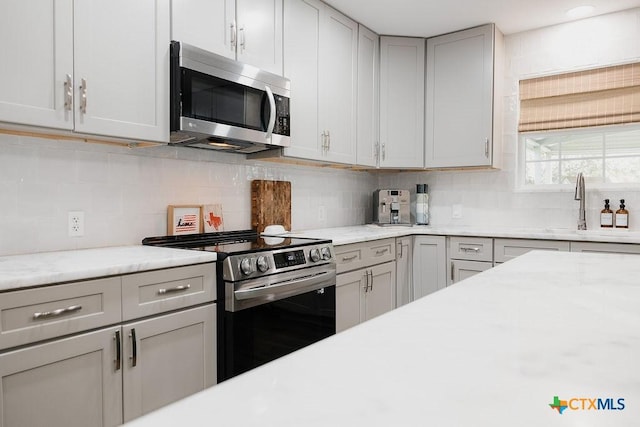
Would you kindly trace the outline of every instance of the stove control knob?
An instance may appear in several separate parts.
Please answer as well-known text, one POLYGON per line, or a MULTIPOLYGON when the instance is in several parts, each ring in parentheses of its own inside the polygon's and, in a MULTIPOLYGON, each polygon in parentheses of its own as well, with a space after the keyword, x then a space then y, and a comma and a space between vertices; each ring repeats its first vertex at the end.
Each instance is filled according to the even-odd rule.
POLYGON ((243 275, 250 275, 254 271, 251 260, 250 258, 243 258, 240 263, 240 269, 243 275))
POLYGON ((330 260, 331 258, 331 253, 329 247, 323 247, 321 250, 322 259, 325 260, 330 260))
POLYGON ((320 250, 316 248, 310 250, 310 258, 312 262, 316 262, 320 261, 321 257, 320 250))
POLYGON ((257 259, 257 269, 261 272, 266 272, 269 268, 268 262, 266 257, 264 256, 259 256, 257 259))

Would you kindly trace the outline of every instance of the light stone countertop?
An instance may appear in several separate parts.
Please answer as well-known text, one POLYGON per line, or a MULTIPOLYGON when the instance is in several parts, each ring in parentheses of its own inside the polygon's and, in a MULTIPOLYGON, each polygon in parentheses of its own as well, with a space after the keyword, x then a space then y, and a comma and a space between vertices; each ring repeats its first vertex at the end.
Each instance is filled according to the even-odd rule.
POLYGON ((640 265, 634 255, 534 251, 404 306, 131 422, 131 427, 194 426, 224 425, 229 426, 510 426, 637 426, 640 418, 640 283, 640 265), (618 409, 623 402, 624 410, 581 410, 581 399, 597 399, 618 409), (572 405, 561 414, 550 407, 556 396, 572 405))
POLYGON ((341 245, 379 239, 412 235, 433 235, 486 237, 575 241, 609 242, 614 243, 640 243, 640 232, 613 229, 611 230, 599 229, 579 231, 573 229, 563 228, 518 228, 447 226, 381 226, 369 224, 362 225, 297 231, 293 230, 285 235, 299 237, 332 239, 334 245, 341 245))
POLYGON ((0 257, 0 291, 4 291, 35 286, 137 272, 142 271, 215 261, 217 257, 215 253, 178 249, 144 246, 140 245, 51 252, 17 255, 0 257))

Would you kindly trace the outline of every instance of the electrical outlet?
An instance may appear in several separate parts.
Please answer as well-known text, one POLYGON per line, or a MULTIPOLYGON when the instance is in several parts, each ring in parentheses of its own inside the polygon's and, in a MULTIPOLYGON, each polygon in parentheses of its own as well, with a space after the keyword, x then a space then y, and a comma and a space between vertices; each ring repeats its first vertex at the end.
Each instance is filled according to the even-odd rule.
POLYGON ((84 235, 84 211, 69 211, 68 214, 68 236, 73 237, 80 237, 84 235))

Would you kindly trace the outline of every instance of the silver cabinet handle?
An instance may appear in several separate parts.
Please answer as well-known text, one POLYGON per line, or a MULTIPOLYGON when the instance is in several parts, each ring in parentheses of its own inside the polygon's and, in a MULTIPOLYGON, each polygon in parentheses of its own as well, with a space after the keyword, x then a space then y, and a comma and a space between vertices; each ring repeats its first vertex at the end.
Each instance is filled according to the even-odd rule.
POLYGON ((129 336, 131 338, 132 348, 132 354, 129 358, 131 359, 132 367, 135 367, 137 364, 137 344, 135 328, 133 328, 130 333, 129 336))
POLYGON ((398 252, 397 250, 398 255, 398 259, 402 259, 403 257, 403 245, 400 241, 400 243, 398 243, 398 252))
POLYGON ((114 337, 114 338, 116 345, 116 358, 114 362, 115 362, 115 370, 117 371, 121 369, 121 344, 120 331, 116 331, 114 337))
POLYGON ((331 141, 330 131, 327 131, 327 151, 330 151, 330 147, 331 141))
POLYGON ((460 250, 466 253, 471 252, 475 253, 479 253, 480 252, 480 248, 478 247, 460 247, 460 250))
POLYGON ((245 50, 246 46, 245 36, 245 32, 244 27, 240 27, 239 29, 240 35, 240 43, 241 53, 245 50))
POLYGON ((373 291, 373 274, 372 270, 369 270, 368 274, 370 275, 369 288, 370 291, 373 291))
POLYGON ((158 289, 157 293, 158 295, 162 295, 170 293, 186 291, 187 290, 191 288, 190 284, 186 284, 188 285, 183 285, 177 286, 173 288, 162 288, 158 289))
POLYGON ((380 160, 380 145, 379 141, 376 141, 374 145, 374 157, 377 164, 380 160))
POLYGON ((236 42, 237 44, 236 38, 235 21, 233 21, 230 25, 230 45, 233 51, 234 50, 235 52, 236 48, 236 42))
POLYGON ((455 262, 451 261, 451 269, 450 274, 451 272, 450 278, 451 276, 451 281, 453 284, 454 280, 454 272, 455 266, 454 268, 454 263, 455 262))
POLYGON ((358 256, 357 254, 352 256, 346 257, 342 257, 342 261, 345 262, 349 262, 355 260, 358 256))
POLYGON ((87 84, 86 79, 82 78, 84 79, 81 79, 80 87, 79 85, 81 99, 80 102, 80 112, 84 114, 86 114, 87 110, 87 84))
POLYGON ((324 155, 326 153, 328 149, 327 142, 327 132, 323 130, 323 131, 321 134, 321 147, 324 155))
POLYGON ((485 138, 485 157, 489 157, 489 137, 485 138))
POLYGON ((34 320, 47 318, 56 317, 78 311, 82 309, 82 305, 73 305, 68 307, 45 312, 38 312, 33 314, 33 318, 34 320))
POLYGON ((388 248, 382 248, 384 249, 376 250, 376 256, 379 256, 385 254, 388 250, 388 248))
POLYGON ((67 112, 72 110, 73 96, 73 86, 70 74, 66 74, 64 85, 64 90, 65 94, 64 99, 64 108, 67 112))
POLYGON ((386 160, 386 144, 384 143, 382 143, 382 159, 383 161, 386 160))

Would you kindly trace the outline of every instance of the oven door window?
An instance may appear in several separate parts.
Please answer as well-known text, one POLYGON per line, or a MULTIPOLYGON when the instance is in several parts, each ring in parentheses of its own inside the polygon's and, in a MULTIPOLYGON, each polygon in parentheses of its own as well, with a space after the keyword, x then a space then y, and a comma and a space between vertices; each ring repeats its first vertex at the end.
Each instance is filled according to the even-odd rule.
POLYGON ((266 131, 269 115, 269 105, 266 92, 195 71, 182 68, 182 81, 182 116, 260 131, 266 131))
POLYGON ((226 378, 232 377, 335 334, 335 286, 330 286, 317 290, 239 311, 225 313, 226 339, 225 346, 226 358, 226 378))

